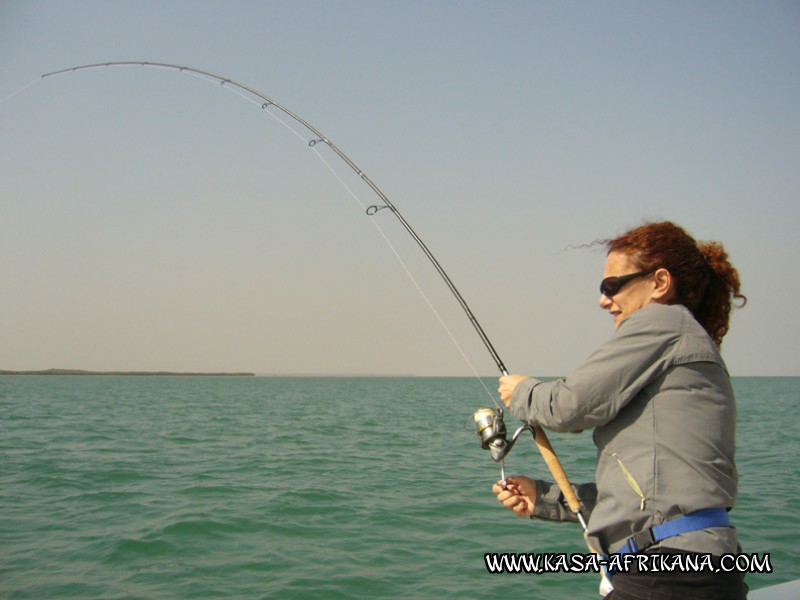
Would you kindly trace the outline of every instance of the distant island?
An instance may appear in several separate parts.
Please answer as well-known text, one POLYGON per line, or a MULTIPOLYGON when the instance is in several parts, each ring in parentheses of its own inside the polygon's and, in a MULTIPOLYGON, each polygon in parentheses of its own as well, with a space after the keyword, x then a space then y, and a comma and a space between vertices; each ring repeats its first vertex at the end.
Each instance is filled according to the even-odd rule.
POLYGON ((25 371, 0 370, 0 375, 26 375, 89 376, 255 376, 255 373, 241 372, 226 373, 224 372, 178 372, 156 371, 116 371, 104 372, 70 369, 45 369, 47 370, 25 371))

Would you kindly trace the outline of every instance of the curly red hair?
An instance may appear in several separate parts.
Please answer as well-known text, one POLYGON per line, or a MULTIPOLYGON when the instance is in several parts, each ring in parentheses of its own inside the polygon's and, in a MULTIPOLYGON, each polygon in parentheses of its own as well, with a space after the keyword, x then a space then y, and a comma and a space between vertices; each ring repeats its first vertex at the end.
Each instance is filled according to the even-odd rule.
POLYGON ((724 247, 719 242, 698 242, 683 229, 671 222, 653 222, 637 227, 613 239, 604 242, 608 251, 627 254, 640 270, 667 268, 676 284, 676 296, 674 302, 685 305, 708 333, 716 345, 720 345, 729 328, 730 313, 734 298, 740 301, 740 306, 745 306, 747 299, 740 292, 740 282, 738 272, 730 263, 724 247))

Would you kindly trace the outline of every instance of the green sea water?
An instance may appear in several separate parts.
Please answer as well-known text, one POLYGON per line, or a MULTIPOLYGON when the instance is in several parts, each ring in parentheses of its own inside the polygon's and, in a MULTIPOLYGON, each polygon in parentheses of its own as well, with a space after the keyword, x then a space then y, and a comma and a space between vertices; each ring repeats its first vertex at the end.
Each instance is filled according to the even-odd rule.
MULTIPOLYGON (((490 489, 500 470, 480 446, 470 418, 475 409, 492 403, 478 380, 439 378, 113 377, 4 376, 0 386, 0 599, 365 598, 598 598, 596 574, 489 574, 484 564, 485 552, 585 552, 579 525, 546 523, 517 518, 497 503, 490 489)), ((793 510, 798 496, 797 442, 800 378, 735 378, 739 415, 737 434, 740 496, 732 515, 745 552, 769 553, 774 573, 747 576, 751 590, 800 577, 800 533, 793 510)), ((549 436, 573 482, 592 479, 594 451, 589 434, 549 436)), ((531 439, 521 439, 507 461, 509 472, 548 477, 531 439)))

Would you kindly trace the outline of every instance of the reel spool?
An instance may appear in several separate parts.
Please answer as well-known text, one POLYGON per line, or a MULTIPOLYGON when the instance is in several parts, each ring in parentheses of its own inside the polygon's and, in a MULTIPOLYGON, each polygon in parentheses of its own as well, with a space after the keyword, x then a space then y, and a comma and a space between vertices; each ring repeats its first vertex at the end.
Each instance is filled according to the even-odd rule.
POLYGON ((503 417, 503 411, 499 408, 496 410, 492 408, 481 408, 476 411, 473 416, 477 429, 477 433, 480 438, 482 448, 490 450, 492 458, 497 462, 502 461, 509 449, 506 437, 507 432, 503 417))

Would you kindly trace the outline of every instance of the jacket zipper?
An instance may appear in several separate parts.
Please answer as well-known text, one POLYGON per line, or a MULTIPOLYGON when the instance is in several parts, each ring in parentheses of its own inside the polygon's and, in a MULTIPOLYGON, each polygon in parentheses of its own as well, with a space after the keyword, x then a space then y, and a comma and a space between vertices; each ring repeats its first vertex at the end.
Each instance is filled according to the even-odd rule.
POLYGON ((641 499, 640 506, 641 511, 645 511, 646 497, 634 477, 626 467, 618 456, 616 452, 611 454, 617 461, 627 481, 633 490, 641 499))

